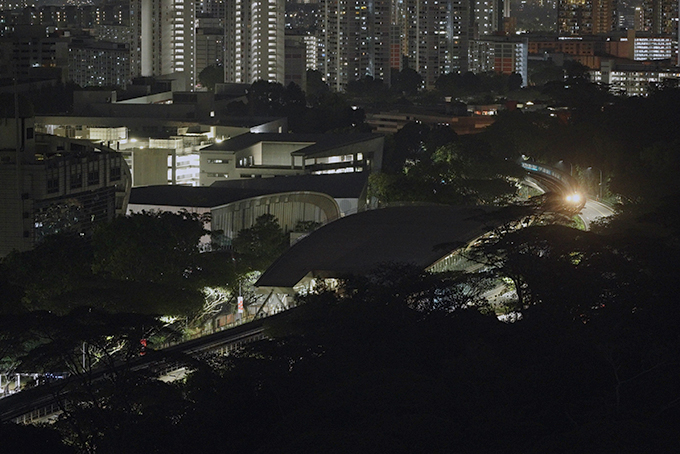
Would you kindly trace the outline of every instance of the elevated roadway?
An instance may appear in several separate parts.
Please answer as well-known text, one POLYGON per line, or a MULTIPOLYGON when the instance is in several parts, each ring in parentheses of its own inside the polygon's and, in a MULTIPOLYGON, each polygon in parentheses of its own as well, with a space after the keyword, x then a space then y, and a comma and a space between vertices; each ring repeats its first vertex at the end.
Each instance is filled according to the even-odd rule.
POLYGON ((553 192, 564 197, 574 197, 577 193, 581 200, 581 205, 578 216, 582 219, 586 230, 589 230, 592 223, 599 219, 613 215, 614 211, 606 205, 582 194, 580 186, 576 180, 568 174, 550 166, 531 161, 523 161, 521 164, 524 169, 528 171, 529 177, 536 185, 546 192, 553 192))
POLYGON ((128 363, 121 363, 112 368, 95 369, 84 376, 75 376, 32 388, 0 399, 0 423, 10 421, 27 424, 42 421, 59 413, 64 402, 68 400, 68 390, 77 386, 86 379, 92 382, 103 380, 109 375, 115 374, 117 369, 125 367, 135 371, 148 370, 158 377, 171 377, 174 372, 189 367, 187 357, 196 357, 211 352, 227 353, 248 343, 264 338, 264 320, 260 319, 255 321, 203 337, 174 345, 158 351, 150 351, 147 355, 136 358, 128 363))

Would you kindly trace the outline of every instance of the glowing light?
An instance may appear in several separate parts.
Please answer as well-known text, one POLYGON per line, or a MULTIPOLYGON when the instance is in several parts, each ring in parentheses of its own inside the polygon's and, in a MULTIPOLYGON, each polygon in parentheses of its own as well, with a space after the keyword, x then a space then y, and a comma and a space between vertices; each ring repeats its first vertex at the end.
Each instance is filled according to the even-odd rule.
POLYGON ((581 202, 582 198, 582 197, 580 194, 576 193, 572 194, 571 194, 566 197, 566 201, 572 203, 576 204, 581 202))

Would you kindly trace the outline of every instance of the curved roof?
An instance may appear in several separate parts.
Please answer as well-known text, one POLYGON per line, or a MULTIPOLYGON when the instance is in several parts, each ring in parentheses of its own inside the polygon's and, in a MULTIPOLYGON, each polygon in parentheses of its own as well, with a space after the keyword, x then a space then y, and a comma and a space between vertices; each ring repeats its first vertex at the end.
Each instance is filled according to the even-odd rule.
POLYGON ((342 218, 315 231, 295 244, 267 269, 256 283, 257 287, 271 287, 292 288, 308 274, 326 277, 340 277, 345 275, 366 273, 381 263, 390 262, 412 263, 425 269, 450 253, 503 223, 503 216, 494 216, 495 208, 487 207, 457 207, 437 205, 395 207, 366 211, 342 218))
POLYGON ((229 188, 174 185, 157 185, 153 186, 135 187, 131 189, 130 204, 141 205, 178 206, 204 208, 210 208, 254 197, 270 194, 275 191, 264 188, 229 188))

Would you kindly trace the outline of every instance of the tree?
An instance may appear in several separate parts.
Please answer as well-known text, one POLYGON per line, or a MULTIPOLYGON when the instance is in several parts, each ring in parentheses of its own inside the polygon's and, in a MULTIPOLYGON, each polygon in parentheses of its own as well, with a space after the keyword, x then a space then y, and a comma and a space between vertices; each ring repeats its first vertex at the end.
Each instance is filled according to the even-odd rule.
POLYGON ((418 72, 411 68, 407 67, 398 72, 395 77, 391 87, 393 91, 400 93, 404 93, 413 95, 417 93, 422 84, 422 78, 418 72))
POLYGON ((461 92, 460 88, 461 80, 461 75, 458 73, 447 73, 440 76, 435 83, 435 87, 446 96, 460 96, 461 92))
POLYGON ((327 84, 323 81, 322 74, 316 70, 307 70, 306 77, 306 88, 305 86, 307 101, 311 106, 316 106, 323 95, 330 92, 330 89, 327 84))
POLYGON ((199 73, 198 78, 199 83, 210 91, 214 91, 216 84, 224 82, 224 68, 219 65, 211 65, 206 67, 199 73))
POLYGON ((288 236, 284 233, 275 217, 270 214, 263 214, 257 218, 255 223, 252 227, 241 230, 233 241, 232 246, 238 262, 247 270, 255 270, 264 271, 279 255, 285 251, 289 244, 288 236))
POLYGON ((96 230, 93 237, 94 253, 93 271, 97 274, 115 279, 168 284, 180 286, 196 272, 195 261, 199 254, 199 244, 202 237, 207 233, 203 227, 203 221, 198 215, 186 212, 175 213, 167 212, 141 212, 118 218, 96 230))
POLYGON ((0 426, 0 437, 3 441, 3 448, 17 454, 31 454, 39 452, 48 452, 56 454, 74 454, 77 452, 73 448, 63 443, 60 433, 52 427, 40 427, 32 425, 26 425, 10 423, 2 423, 0 426))
POLYGON ((282 84, 263 80, 258 80, 252 84, 248 93, 248 106, 250 115, 267 116, 273 116, 282 115, 285 103, 284 96, 285 89, 282 84))
POLYGON ((307 110, 303 121, 298 126, 299 132, 312 133, 323 133, 331 131, 343 132, 360 131, 365 124, 365 114, 364 110, 355 106, 351 106, 341 94, 333 92, 327 92, 320 95, 316 105, 307 110))
MULTIPOLYGON (((93 256, 91 244, 84 238, 78 235, 66 234, 55 234, 46 237, 44 241, 31 250, 23 252, 13 252, 2 260, 3 273, 7 281, 7 285, 20 295, 21 310, 16 305, 14 311, 49 309, 58 310, 55 306, 50 307, 52 299, 86 285, 92 277, 91 265, 93 256)), ((3 306, 3 310, 8 310, 7 300, 3 306)))
POLYGON ((304 120, 307 109, 305 94, 297 84, 291 82, 284 90, 282 102, 282 113, 288 118, 289 126, 292 132, 297 132, 304 128, 300 123, 304 120))
POLYGON ((426 153, 425 144, 430 130, 429 126, 420 123, 410 122, 405 125, 390 138, 385 146, 382 171, 389 173, 401 173, 408 162, 412 164, 420 160, 428 158, 426 153))
POLYGON ((593 115, 598 115, 604 105, 610 101, 613 97, 606 86, 601 84, 593 83, 584 77, 571 77, 564 81, 554 81, 546 83, 543 89, 543 93, 549 96, 562 106, 566 106, 572 109, 575 114, 577 120, 587 122, 591 120, 593 115))
POLYGON ((521 74, 514 72, 509 75, 508 80, 508 89, 511 91, 515 91, 521 89, 523 84, 523 79, 521 74))
POLYGON ((348 94, 356 96, 377 96, 386 90, 386 87, 382 79, 376 79, 371 76, 366 76, 360 79, 351 81, 347 84, 346 90, 348 94))
MULTIPOLYGON (((64 440, 78 452, 85 453, 108 449, 112 452, 147 452, 152 445, 160 446, 172 438, 171 423, 180 416, 177 405, 180 401, 169 386, 148 375, 148 371, 134 369, 133 364, 140 356, 142 338, 152 344, 155 335, 167 330, 158 318, 132 314, 111 314, 92 308, 83 307, 63 316, 44 313, 32 313, 25 328, 31 332, 39 344, 22 357, 21 370, 33 372, 68 372, 69 379, 58 382, 52 390, 62 412, 54 426, 64 435, 64 440), (104 378, 98 378, 97 370, 108 370, 104 378), (159 437, 150 444, 148 431, 159 437)), ((150 344, 146 354, 156 354, 150 344)))
POLYGON ((551 81, 563 81, 565 77, 565 71, 563 67, 555 65, 551 59, 547 61, 533 61, 529 62, 528 70, 529 74, 529 84, 541 86, 551 81))

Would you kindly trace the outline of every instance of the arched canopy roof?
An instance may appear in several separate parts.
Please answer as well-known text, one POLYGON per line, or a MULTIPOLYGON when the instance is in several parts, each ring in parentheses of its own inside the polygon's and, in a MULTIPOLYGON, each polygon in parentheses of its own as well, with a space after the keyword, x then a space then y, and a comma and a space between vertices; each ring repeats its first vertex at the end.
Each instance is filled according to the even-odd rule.
POLYGON ((320 277, 339 277, 366 273, 381 263, 390 262, 412 263, 425 269, 481 235, 501 225, 503 216, 494 216, 495 209, 486 207, 457 207, 437 205, 396 207, 366 211, 342 218, 317 230, 294 245, 267 269, 256 283, 257 287, 282 288, 292 288, 310 273, 320 277))

